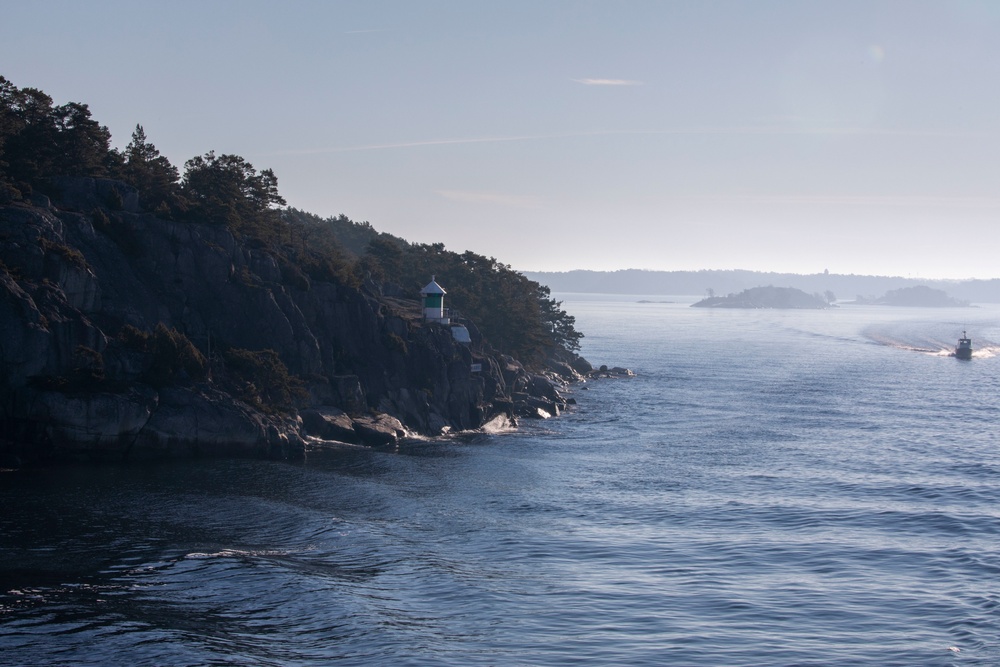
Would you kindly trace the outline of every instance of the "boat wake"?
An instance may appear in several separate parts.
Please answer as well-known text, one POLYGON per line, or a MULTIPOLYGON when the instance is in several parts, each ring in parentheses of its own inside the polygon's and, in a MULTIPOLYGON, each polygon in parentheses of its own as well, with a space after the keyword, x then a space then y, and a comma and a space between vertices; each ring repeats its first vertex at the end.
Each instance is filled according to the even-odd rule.
POLYGON ((891 332, 867 330, 863 333, 867 339, 877 344, 898 349, 911 351, 936 356, 948 356, 954 354, 954 345, 938 339, 928 338, 899 337, 891 332))
POLYGON ((972 354, 973 358, 991 358, 1000 355, 1000 345, 988 344, 974 349, 972 354))
MULTIPOLYGON (((940 323, 905 322, 892 325, 883 324, 870 326, 861 333, 865 338, 875 344, 937 357, 955 357, 957 334, 954 339, 947 336, 952 333, 949 326, 947 333, 940 323)), ((974 338, 972 358, 990 358, 1000 355, 1000 343, 974 338)))

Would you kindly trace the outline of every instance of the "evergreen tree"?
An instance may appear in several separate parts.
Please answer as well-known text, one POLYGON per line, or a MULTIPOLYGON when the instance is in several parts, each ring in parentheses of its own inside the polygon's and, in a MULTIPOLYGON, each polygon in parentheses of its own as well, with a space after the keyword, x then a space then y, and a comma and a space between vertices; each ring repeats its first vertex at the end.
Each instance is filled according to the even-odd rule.
POLYGON ((43 185, 45 178, 61 175, 104 176, 116 159, 110 148, 110 131, 92 118, 88 105, 72 102, 54 108, 51 96, 33 88, 19 89, 4 78, 0 76, 0 179, 21 187, 43 185))
POLYGON ((226 226, 262 240, 275 240, 281 219, 272 208, 286 203, 278 192, 276 175, 269 168, 258 174, 253 165, 240 156, 228 154, 217 156, 213 150, 203 156, 197 156, 185 162, 185 173, 182 183, 182 192, 191 203, 191 213, 198 219, 226 226))
POLYGON ((50 175, 52 159, 56 151, 54 128, 51 121, 52 99, 40 90, 31 88, 19 89, 3 79, 0 88, 0 130, 4 131, 2 160, 9 181, 23 187, 36 182, 40 177, 50 175))
POLYGON ((157 210, 161 213, 167 213, 172 209, 183 208, 178 186, 179 172, 166 157, 161 155, 154 145, 148 141, 142 125, 137 124, 123 155, 124 163, 122 170, 123 178, 138 190, 142 207, 146 210, 157 210))
POLYGON ((111 155, 110 144, 111 135, 107 127, 101 125, 91 117, 91 112, 86 104, 71 102, 51 109, 51 123, 54 128, 54 153, 51 158, 49 175, 107 176, 109 163, 113 160, 111 155))

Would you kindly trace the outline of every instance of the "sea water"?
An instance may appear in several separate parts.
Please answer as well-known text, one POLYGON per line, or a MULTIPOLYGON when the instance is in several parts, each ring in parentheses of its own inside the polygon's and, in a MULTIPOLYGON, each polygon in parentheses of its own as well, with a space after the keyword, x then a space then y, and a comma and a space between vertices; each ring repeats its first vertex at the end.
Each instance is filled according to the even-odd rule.
POLYGON ((572 389, 575 409, 554 420, 525 422, 517 432, 410 443, 393 452, 353 448, 311 453, 304 462, 210 461, 29 470, 0 473, 0 664, 21 665, 1000 665, 1000 453, 998 445, 1000 306, 965 309, 908 309, 846 304, 823 311, 704 310, 681 297, 560 296, 586 336, 582 353, 594 362, 631 367, 637 377, 587 382, 572 389), (970 362, 948 356, 963 329, 973 338, 976 354, 970 362))

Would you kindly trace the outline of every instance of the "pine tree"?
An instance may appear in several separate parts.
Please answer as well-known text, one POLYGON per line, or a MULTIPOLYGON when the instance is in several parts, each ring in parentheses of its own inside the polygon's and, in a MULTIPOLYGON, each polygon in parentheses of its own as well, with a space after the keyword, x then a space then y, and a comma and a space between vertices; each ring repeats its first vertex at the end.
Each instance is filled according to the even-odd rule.
POLYGON ((124 179, 136 188, 139 192, 141 206, 146 210, 163 212, 181 207, 178 182, 179 176, 178 170, 148 141, 142 126, 137 124, 129 144, 124 152, 125 163, 123 169, 124 179))

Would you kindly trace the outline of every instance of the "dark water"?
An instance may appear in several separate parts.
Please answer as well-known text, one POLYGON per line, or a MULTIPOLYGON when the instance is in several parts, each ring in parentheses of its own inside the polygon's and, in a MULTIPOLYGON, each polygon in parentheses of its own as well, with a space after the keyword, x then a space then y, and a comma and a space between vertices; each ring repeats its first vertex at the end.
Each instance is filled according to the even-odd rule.
POLYGON ((394 453, 354 449, 310 455, 305 463, 222 461, 0 473, 0 663, 14 665, 312 665, 335 664, 550 665, 1000 665, 1000 464, 997 423, 1000 361, 990 340, 1000 340, 1000 308, 922 310, 848 306, 827 312, 707 311, 674 304, 566 295, 565 305, 588 334, 584 352, 592 361, 628 365, 640 373, 636 379, 598 382, 576 392, 577 410, 557 420, 529 424, 519 433, 419 443, 394 453), (964 328, 973 337, 978 356, 966 363, 946 355, 964 328))

